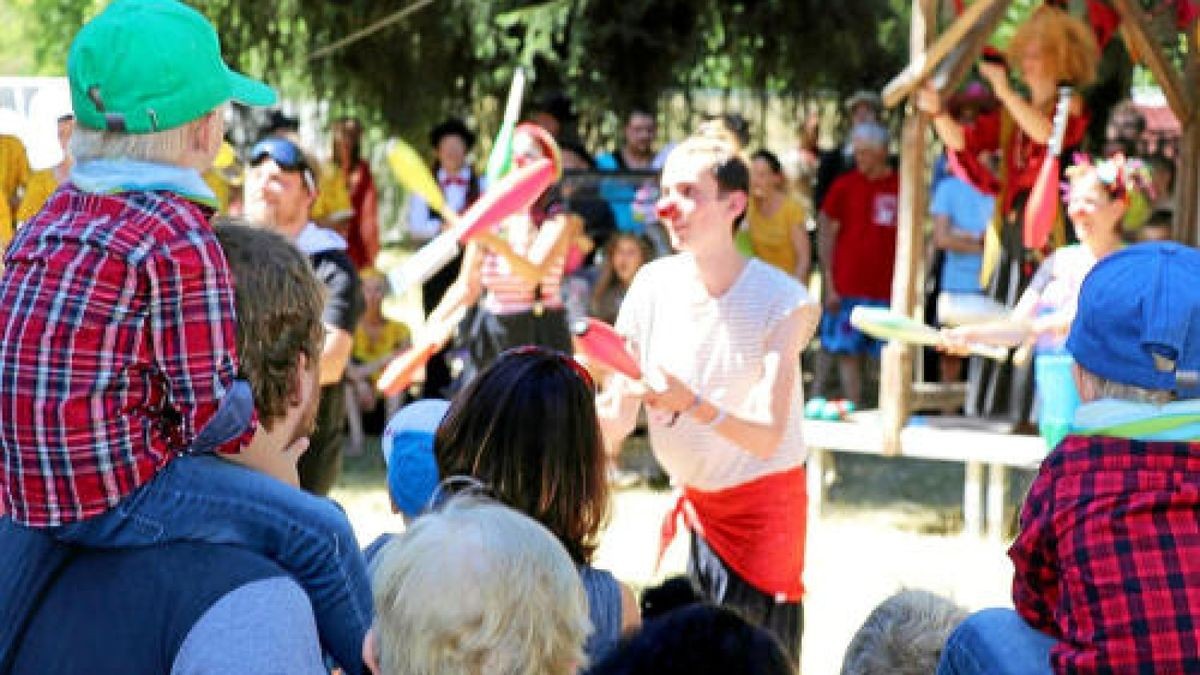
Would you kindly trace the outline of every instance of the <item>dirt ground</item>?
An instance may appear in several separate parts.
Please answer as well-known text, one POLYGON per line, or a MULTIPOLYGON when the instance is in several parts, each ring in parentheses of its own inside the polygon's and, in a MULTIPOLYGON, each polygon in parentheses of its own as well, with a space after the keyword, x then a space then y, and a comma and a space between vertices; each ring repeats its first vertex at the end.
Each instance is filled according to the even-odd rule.
MULTIPOLYGON (((1012 570, 1005 553, 1007 542, 994 542, 961 535, 963 467, 959 464, 862 456, 840 455, 823 516, 808 526, 806 620, 802 661, 804 675, 837 675, 847 641, 876 604, 903 587, 924 589, 948 596, 969 609, 1010 604, 1009 587, 1012 570)), ((661 569, 654 569, 659 524, 671 501, 669 488, 644 485, 616 491, 611 519, 596 562, 639 590, 684 569, 686 552, 683 540, 679 538, 668 552, 661 569)), ((364 456, 348 460, 346 470, 333 495, 345 507, 364 546, 383 532, 401 530, 400 518, 391 515, 383 485, 383 465, 373 438, 364 456)), ((649 458, 642 440, 632 439, 622 459, 628 467, 649 472, 649 458)), ((1014 511, 1032 476, 1017 471, 1009 497, 1010 511, 1014 511)))

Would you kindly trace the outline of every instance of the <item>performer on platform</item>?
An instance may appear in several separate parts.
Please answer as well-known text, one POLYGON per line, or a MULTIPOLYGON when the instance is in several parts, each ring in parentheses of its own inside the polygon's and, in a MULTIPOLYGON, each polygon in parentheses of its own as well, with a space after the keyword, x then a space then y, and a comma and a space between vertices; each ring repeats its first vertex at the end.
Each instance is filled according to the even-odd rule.
MULTIPOLYGON (((973 125, 965 128, 952 118, 931 86, 918 94, 918 108, 933 116, 934 128, 948 149, 955 172, 985 192, 997 195, 997 213, 985 246, 983 275, 990 296, 1014 308, 1046 251, 1027 250, 1022 239, 1024 209, 1045 156, 1060 82, 1078 89, 1093 81, 1099 54, 1091 28, 1061 9, 1048 3, 1038 8, 1018 29, 1008 46, 1007 63, 1016 68, 1027 86, 1029 97, 1019 93, 1010 83, 1007 66, 987 58, 978 66, 981 76, 988 81, 1002 108, 979 116, 973 125), (998 177, 979 162, 979 153, 996 150, 1002 155, 998 177)), ((978 358, 972 363, 966 409, 969 414, 1002 418, 1019 425, 1029 419, 1033 391, 1031 366, 1015 367, 1011 362, 997 363, 978 358)), ((1066 157, 1083 140, 1089 118, 1077 93, 1072 101, 1063 146, 1066 157)), ((1060 217, 1051 246, 1064 244, 1066 229, 1060 217)))
POLYGON ((816 329, 820 308, 793 277, 759 260, 745 258, 735 249, 732 226, 748 205, 749 173, 746 163, 725 139, 693 136, 671 152, 664 169, 658 215, 666 225, 677 254, 647 264, 639 271, 620 309, 616 326, 647 373, 661 373, 666 387, 656 392, 621 375, 611 379, 599 402, 607 442, 618 442, 634 428, 642 402, 648 406, 651 444, 656 457, 683 491, 679 504, 664 525, 664 546, 673 535, 676 517, 682 513, 692 534, 688 573, 711 601, 738 608, 746 617, 776 634, 794 659, 798 659, 803 622, 802 585, 806 520, 805 448, 801 434, 802 402, 799 356, 816 329))

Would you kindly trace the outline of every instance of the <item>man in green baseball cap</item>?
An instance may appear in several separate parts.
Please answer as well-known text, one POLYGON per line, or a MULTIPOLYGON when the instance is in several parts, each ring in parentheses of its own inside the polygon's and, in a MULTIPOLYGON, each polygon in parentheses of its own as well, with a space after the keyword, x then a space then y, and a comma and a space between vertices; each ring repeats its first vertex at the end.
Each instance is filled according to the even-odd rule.
POLYGON ((78 32, 68 55, 68 73, 78 127, 70 144, 76 162, 69 179, 16 234, 7 251, 0 287, 0 407, 7 411, 0 432, 0 550, 12 558, 0 578, 0 673, 34 602, 68 556, 66 543, 117 549, 178 541, 208 541, 257 549, 292 574, 310 594, 324 646, 349 675, 362 673, 361 646, 373 612, 366 571, 350 529, 326 533, 335 550, 353 555, 324 555, 271 543, 260 534, 276 524, 274 513, 296 511, 285 490, 257 497, 264 509, 233 509, 231 495, 247 492, 232 463, 212 460, 210 454, 242 464, 262 446, 252 394, 239 375, 233 281, 227 261, 210 223, 216 198, 200 176, 216 156, 223 137, 225 103, 272 104, 276 96, 268 86, 231 71, 221 58, 216 31, 202 15, 176 0, 116 0, 78 32))

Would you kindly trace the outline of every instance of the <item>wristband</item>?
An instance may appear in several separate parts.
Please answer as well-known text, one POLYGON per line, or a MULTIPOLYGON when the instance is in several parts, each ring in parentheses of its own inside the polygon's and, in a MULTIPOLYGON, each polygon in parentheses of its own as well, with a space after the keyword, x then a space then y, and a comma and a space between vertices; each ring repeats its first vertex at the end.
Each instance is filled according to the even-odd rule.
POLYGON ((727 415, 726 411, 716 407, 717 413, 710 421, 705 424, 707 427, 715 429, 720 423, 726 419, 727 415))
POLYGON ((673 412, 666 426, 671 427, 677 422, 682 413, 689 413, 702 403, 702 399, 698 392, 695 392, 692 402, 685 408, 681 410, 673 412))

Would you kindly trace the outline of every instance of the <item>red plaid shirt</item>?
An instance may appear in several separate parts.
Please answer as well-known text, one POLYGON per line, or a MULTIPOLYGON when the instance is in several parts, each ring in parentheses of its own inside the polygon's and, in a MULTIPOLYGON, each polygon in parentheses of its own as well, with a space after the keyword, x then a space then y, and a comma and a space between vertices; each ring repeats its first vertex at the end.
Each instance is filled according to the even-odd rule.
MULTIPOLYGON (((237 373, 234 291, 228 265, 201 206, 169 192, 85 193, 68 184, 54 194, 39 214, 18 231, 7 252, 0 287, 0 452, 3 456, 2 484, 6 509, 19 522, 39 527, 70 523, 103 513, 156 474, 175 454, 185 449, 216 411, 218 403, 237 373)), ((237 449, 253 431, 249 432, 226 449, 237 449)))
POLYGON ((1032 486, 1021 515, 1021 532, 1009 552, 1015 567, 1013 592, 1016 609, 1030 624, 1060 641, 1051 651, 1051 666, 1059 673, 1200 673, 1200 443, 1143 442, 1107 437, 1069 436, 1046 458, 1032 486))

